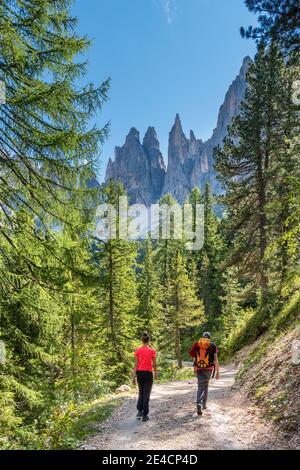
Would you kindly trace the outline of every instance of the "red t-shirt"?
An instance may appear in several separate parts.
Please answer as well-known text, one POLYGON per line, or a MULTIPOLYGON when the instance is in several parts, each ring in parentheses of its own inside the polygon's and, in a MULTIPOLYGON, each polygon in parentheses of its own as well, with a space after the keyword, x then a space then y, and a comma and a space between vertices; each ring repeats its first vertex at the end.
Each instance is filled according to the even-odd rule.
POLYGON ((156 351, 148 346, 142 346, 135 351, 135 355, 138 359, 138 363, 137 370, 140 371, 148 371, 152 372, 152 361, 156 356, 156 351))

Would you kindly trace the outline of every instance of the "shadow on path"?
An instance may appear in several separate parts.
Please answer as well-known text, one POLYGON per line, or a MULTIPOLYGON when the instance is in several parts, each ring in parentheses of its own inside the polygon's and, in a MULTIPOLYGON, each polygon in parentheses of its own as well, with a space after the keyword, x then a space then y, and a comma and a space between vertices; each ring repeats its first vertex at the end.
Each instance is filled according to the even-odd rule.
POLYGON ((137 450, 141 449, 162 450, 209 450, 275 448, 281 447, 269 441, 272 430, 253 415, 253 410, 237 391, 232 388, 235 376, 235 370, 233 366, 221 367, 221 380, 210 380, 208 407, 200 418, 196 412, 196 393, 197 383, 196 379, 187 380, 154 385, 151 397, 150 408, 150 422, 144 423, 136 419, 136 399, 126 400, 121 409, 110 418, 101 429, 100 433, 88 440, 89 446, 95 449, 120 450, 137 450))

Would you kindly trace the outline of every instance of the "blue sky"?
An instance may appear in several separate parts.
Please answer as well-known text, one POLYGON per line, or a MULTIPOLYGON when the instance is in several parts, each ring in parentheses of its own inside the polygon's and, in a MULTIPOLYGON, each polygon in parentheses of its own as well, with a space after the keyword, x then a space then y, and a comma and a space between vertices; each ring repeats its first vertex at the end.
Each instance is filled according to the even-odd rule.
POLYGON ((162 153, 167 161, 168 136, 177 112, 180 116, 185 133, 192 129, 198 138, 207 139, 216 125, 218 110, 223 100, 228 87, 239 71, 243 59, 246 55, 255 56, 255 46, 253 42, 242 39, 239 33, 240 26, 244 25, 255 24, 255 17, 246 10, 243 0, 77 0, 73 8, 74 13, 79 19, 78 31, 94 40, 87 56, 89 64, 88 79, 98 84, 110 75, 112 80, 109 95, 110 100, 96 119, 98 126, 111 121, 111 133, 102 150, 100 176, 102 180, 108 158, 114 155, 114 145, 123 145, 126 135, 131 127, 136 127, 140 132, 142 138, 149 124, 155 127, 161 144, 162 153))

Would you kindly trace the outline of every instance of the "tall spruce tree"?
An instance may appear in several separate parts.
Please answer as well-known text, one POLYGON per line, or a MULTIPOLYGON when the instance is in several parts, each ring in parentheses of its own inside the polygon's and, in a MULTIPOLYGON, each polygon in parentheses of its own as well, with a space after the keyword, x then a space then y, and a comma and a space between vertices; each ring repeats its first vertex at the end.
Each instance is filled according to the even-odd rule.
POLYGON ((168 320, 164 327, 165 331, 164 336, 168 338, 166 341, 173 346, 178 365, 181 369, 183 360, 182 353, 182 336, 189 328, 197 326, 199 328, 204 321, 204 310, 202 302, 197 298, 195 282, 190 279, 187 270, 186 261, 181 251, 177 249, 172 259, 171 266, 172 274, 170 278, 170 286, 168 294, 168 320))
POLYGON ((239 282, 239 275, 237 267, 231 267, 226 270, 223 274, 222 281, 222 287, 224 295, 220 297, 222 304, 222 313, 219 319, 220 321, 219 329, 224 340, 227 336, 234 328, 241 312, 242 308, 241 306, 243 290, 239 282))
MULTIPOLYGON (((178 234, 181 227, 175 225, 175 218, 171 217, 164 224, 170 224, 170 237, 166 239, 159 239, 156 249, 155 257, 155 261, 160 278, 162 296, 161 297, 162 318, 161 329, 159 336, 159 347, 167 356, 172 357, 175 355, 179 367, 182 367, 182 340, 185 334, 190 334, 192 328, 196 326, 200 326, 204 318, 203 306, 197 295, 196 279, 191 274, 191 267, 194 263, 193 259, 189 259, 184 247, 184 240, 182 234, 178 234), (189 265, 189 273, 187 269, 187 262, 189 265)), ((170 208, 175 204, 175 200, 169 195, 165 195, 160 201, 161 206, 164 204, 170 208)), ((182 220, 182 212, 180 208, 180 215, 182 220)))
MULTIPOLYGON (((201 267, 203 258, 203 246, 200 249, 188 251, 186 254, 187 260, 189 267, 190 277, 192 276, 194 280, 196 286, 197 292, 199 299, 201 295, 202 285, 201 267)), ((204 205, 204 199, 199 188, 195 186, 187 199, 186 203, 192 205, 193 215, 193 223, 192 228, 195 233, 197 223, 203 223, 204 225, 204 220, 198 221, 196 219, 196 205, 204 205)))
POLYGON ((141 273, 139 279, 138 295, 139 303, 138 311, 139 329, 148 331, 154 340, 157 336, 161 325, 161 305, 160 300, 162 292, 156 267, 154 260, 154 255, 152 243, 150 236, 149 236, 145 243, 145 251, 141 268, 141 273))
MULTIPOLYGON (((136 242, 121 239, 119 235, 119 218, 117 214, 115 221, 116 225, 115 237, 98 242, 98 253, 100 277, 99 282, 99 302, 102 319, 101 326, 101 340, 104 353, 104 362, 108 370, 108 376, 116 383, 120 383, 128 377, 128 372, 132 364, 131 354, 138 327, 137 322, 137 309, 138 305, 137 294, 137 279, 136 273, 137 255, 136 242)), ((110 181, 104 189, 105 202, 115 208, 118 215, 119 209, 119 197, 125 194, 121 183, 110 181)))
POLYGON ((293 65, 284 65, 282 72, 282 81, 281 97, 277 110, 280 123, 281 140, 277 140, 276 155, 271 161, 270 167, 271 183, 268 195, 268 202, 267 207, 269 220, 270 242, 268 249, 268 255, 273 281, 273 286, 277 295, 284 301, 285 297, 290 293, 289 286, 292 280, 297 274, 299 267, 299 207, 300 193, 299 189, 300 169, 300 116, 297 108, 291 99, 293 92, 293 84, 300 72, 300 68, 293 65))
POLYGON ((62 207, 62 217, 68 217, 68 224, 62 224, 56 234, 57 248, 57 258, 55 262, 50 258, 49 271, 53 270, 58 276, 57 280, 63 290, 58 295, 61 307, 62 327, 59 337, 63 346, 60 350, 60 359, 61 376, 59 382, 60 388, 64 396, 75 400, 79 397, 90 396, 95 388, 100 386, 100 380, 102 363, 100 344, 98 332, 100 319, 98 300, 96 295, 99 279, 97 268, 92 262, 92 252, 91 239, 88 235, 94 230, 94 226, 91 222, 90 198, 85 197, 86 191, 73 192, 71 204, 83 210, 77 211, 71 211, 67 214, 68 208, 62 207), (63 263, 63 269, 59 264, 63 263))
POLYGON ((224 148, 216 150, 216 167, 220 179, 226 188, 227 192, 223 199, 227 207, 229 231, 231 239, 234 243, 231 255, 232 263, 239 263, 244 266, 245 275, 252 277, 255 286, 258 273, 258 284, 260 288, 262 303, 267 301, 269 280, 266 253, 268 242, 268 225, 267 202, 271 181, 271 165, 276 161, 278 148, 284 143, 285 137, 282 131, 282 121, 278 111, 285 85, 283 81, 284 59, 274 43, 267 49, 261 44, 256 55, 254 64, 251 65, 248 75, 248 86, 239 116, 235 118, 224 143, 224 148))
POLYGON ((199 254, 199 261, 198 265, 200 274, 200 294, 205 306, 205 311, 208 321, 214 322, 221 312, 220 300, 219 299, 221 292, 221 265, 223 248, 221 236, 219 232, 219 222, 214 212, 213 203, 213 198, 211 192, 210 185, 207 183, 205 187, 204 198, 204 243, 203 248, 199 254))
POLYGON ((108 80, 97 89, 89 84, 80 89, 76 86, 78 78, 83 79, 87 68, 84 63, 77 62, 76 56, 85 51, 89 44, 87 38, 78 36, 75 31, 76 19, 69 14, 70 0, 40 0, 21 2, 13 0, 0 2, 0 26, 1 32, 0 55, 0 78, 6 84, 6 101, 0 107, 0 151, 1 173, 0 203, 8 223, 1 223, 1 234, 9 240, 12 235, 11 228, 14 223, 14 212, 19 208, 27 208, 43 223, 45 212, 57 216, 60 199, 57 189, 68 191, 74 190, 78 176, 84 173, 88 179, 93 173, 95 160, 101 143, 108 129, 88 128, 91 117, 107 98, 108 80))
MULTIPOLYGON (((48 400, 55 399, 56 379, 65 385, 58 356, 65 357, 65 351, 61 346, 64 320, 71 303, 65 284, 71 270, 77 291, 82 284, 83 272, 78 248, 86 234, 82 232, 76 243, 71 242, 68 236, 58 241, 57 229, 71 225, 70 220, 76 218, 78 223, 96 203, 76 206, 74 194, 90 193, 86 186, 94 174, 99 146, 108 132, 108 126, 100 130, 90 126, 90 120, 107 98, 108 80, 96 89, 90 84, 80 88, 75 84, 84 81, 86 65, 77 61, 77 54, 83 53, 89 44, 88 40, 77 35, 75 31, 76 21, 69 12, 71 2, 67 0, 42 0, 21 2, 13 0, 0 2, 0 79, 6 86, 5 103, 0 105, 0 267, 1 315, 0 322, 1 338, 6 343, 7 361, 1 368, 0 386, 7 405, 6 420, 14 427, 21 416, 27 418, 27 424, 48 400), (68 243, 69 257, 63 249, 68 243)), ((92 218, 92 210, 87 217, 92 218)))

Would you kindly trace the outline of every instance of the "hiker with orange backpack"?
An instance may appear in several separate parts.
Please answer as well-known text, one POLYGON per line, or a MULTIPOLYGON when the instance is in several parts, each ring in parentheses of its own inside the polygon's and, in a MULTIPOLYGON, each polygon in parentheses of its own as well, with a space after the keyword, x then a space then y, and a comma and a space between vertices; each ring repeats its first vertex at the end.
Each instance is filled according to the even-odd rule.
POLYGON ((206 409, 208 394, 208 390, 209 382, 216 372, 216 379, 219 379, 220 375, 218 357, 218 350, 215 344, 211 340, 211 334, 208 332, 204 332, 201 339, 193 345, 190 351, 190 355, 194 360, 194 369, 198 379, 197 402, 197 411, 198 415, 202 415, 202 408, 206 409))

